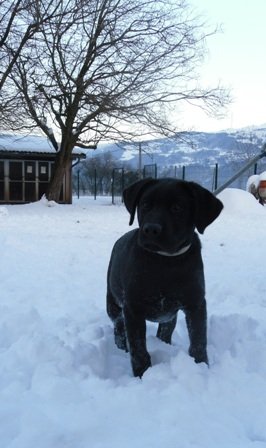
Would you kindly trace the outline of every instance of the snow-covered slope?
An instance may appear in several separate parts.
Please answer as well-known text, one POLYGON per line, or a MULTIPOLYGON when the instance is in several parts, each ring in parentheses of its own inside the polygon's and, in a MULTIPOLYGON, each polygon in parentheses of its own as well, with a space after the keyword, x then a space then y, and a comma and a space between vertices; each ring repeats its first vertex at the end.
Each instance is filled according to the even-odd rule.
MULTIPOLYGON (((253 155, 258 154, 261 150, 263 145, 266 141, 266 125, 259 127, 252 127, 235 130, 230 130, 212 133, 202 132, 195 132, 183 133, 181 139, 170 140, 164 139, 152 140, 141 143, 142 151, 142 160, 143 164, 148 164, 155 163, 159 166, 181 165, 186 165, 197 164, 206 166, 216 164, 224 165, 234 161, 245 160, 253 155)), ((94 155, 99 155, 106 151, 111 151, 114 157, 118 159, 122 164, 129 163, 136 168, 139 161, 139 144, 134 145, 126 143, 121 143, 118 145, 113 144, 107 145, 99 145, 98 149, 92 153, 88 153, 88 156, 94 155)))
POLYGON ((96 200, 83 198, 71 205, 57 205, 43 201, 30 205, 0 206, 0 276, 1 280, 0 307, 0 439, 2 448, 215 448, 264 448, 266 444, 266 291, 265 267, 266 241, 265 235, 266 210, 244 191, 227 189, 219 196, 226 206, 221 215, 206 231, 202 238, 207 288, 209 369, 204 365, 196 365, 187 354, 188 340, 184 317, 180 314, 171 347, 155 338, 155 324, 148 324, 148 346, 154 366, 146 372, 142 380, 133 377, 128 355, 117 349, 113 341, 112 326, 105 312, 106 271, 113 242, 128 229, 128 215, 123 206, 111 206, 109 198, 96 200))

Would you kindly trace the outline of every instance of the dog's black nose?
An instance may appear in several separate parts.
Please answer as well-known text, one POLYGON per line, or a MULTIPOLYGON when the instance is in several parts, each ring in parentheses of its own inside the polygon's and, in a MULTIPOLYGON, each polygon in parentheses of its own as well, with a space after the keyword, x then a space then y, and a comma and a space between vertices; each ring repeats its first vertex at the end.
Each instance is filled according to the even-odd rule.
POLYGON ((152 223, 145 223, 142 230, 144 234, 144 235, 150 238, 156 238, 160 235, 162 230, 162 226, 160 224, 152 223))

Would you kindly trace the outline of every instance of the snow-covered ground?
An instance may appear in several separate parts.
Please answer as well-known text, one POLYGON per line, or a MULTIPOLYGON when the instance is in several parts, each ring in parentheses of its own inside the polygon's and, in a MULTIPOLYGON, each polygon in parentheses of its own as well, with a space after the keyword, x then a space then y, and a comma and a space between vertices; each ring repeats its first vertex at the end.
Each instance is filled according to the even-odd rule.
POLYGON ((155 324, 148 324, 148 346, 154 366, 146 372, 141 380, 132 376, 129 356, 116 348, 113 341, 112 326, 105 311, 106 271, 113 242, 128 229, 128 215, 123 206, 112 206, 109 198, 95 200, 87 198, 76 200, 73 205, 58 205, 44 201, 28 205, 0 206, 0 444, 1 448, 243 448, 266 448, 266 208, 258 204, 252 195, 244 191, 228 189, 219 196, 226 206, 221 215, 206 231, 202 238, 207 290, 208 316, 208 346, 210 367, 195 364, 187 354, 188 340, 184 317, 180 314, 172 347, 155 338, 155 324))

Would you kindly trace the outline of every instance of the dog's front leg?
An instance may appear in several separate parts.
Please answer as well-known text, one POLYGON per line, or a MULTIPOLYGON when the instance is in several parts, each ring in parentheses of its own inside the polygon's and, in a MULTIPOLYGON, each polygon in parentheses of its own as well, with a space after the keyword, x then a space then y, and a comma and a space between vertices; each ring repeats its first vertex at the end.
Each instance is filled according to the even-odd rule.
POLYGON ((127 338, 129 351, 130 352, 132 368, 134 376, 142 377, 144 373, 151 365, 150 355, 149 354, 146 347, 146 322, 144 318, 134 313, 126 307, 124 309, 124 315, 127 338))
POLYGON ((199 307, 192 309, 186 309, 185 312, 187 326, 190 340, 189 355, 194 358, 195 362, 198 363, 204 362, 208 365, 207 346, 207 318, 206 303, 205 298, 199 307))

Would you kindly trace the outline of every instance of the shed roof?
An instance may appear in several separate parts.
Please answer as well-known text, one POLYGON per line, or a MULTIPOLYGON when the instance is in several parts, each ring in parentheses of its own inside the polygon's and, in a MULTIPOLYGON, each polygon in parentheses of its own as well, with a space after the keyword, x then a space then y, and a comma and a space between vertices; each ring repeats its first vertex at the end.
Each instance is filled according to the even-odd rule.
MULTIPOLYGON (((21 153, 52 154, 57 154, 54 148, 47 138, 39 135, 35 135, 29 134, 30 135, 16 134, 0 134, 0 153, 7 152, 21 153)), ((85 158, 86 156, 79 148, 75 147, 72 156, 75 156, 85 158)))

